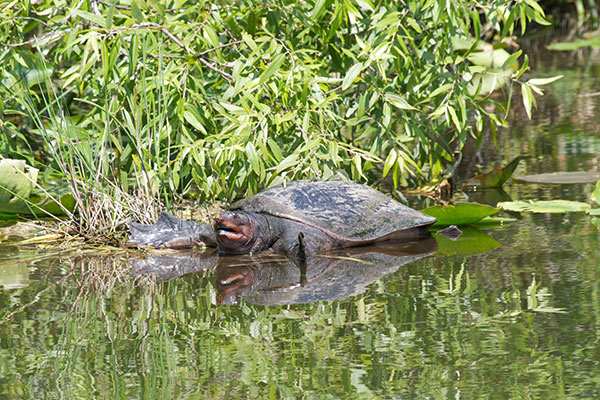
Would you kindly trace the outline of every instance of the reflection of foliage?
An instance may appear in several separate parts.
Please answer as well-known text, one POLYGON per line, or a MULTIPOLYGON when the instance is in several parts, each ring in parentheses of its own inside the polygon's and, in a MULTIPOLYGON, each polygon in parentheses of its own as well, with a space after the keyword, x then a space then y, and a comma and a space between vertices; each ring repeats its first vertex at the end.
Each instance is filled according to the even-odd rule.
POLYGON ((533 398, 550 398, 568 385, 571 393, 594 393, 596 371, 588 362, 599 350, 593 328, 600 320, 600 254, 589 247, 598 242, 597 232, 588 226, 574 224, 572 233, 562 237, 572 243, 572 253, 565 252, 553 242, 552 232, 538 232, 535 219, 532 230, 511 226, 493 232, 505 245, 502 250, 467 256, 438 256, 406 265, 359 296, 340 301, 288 306, 266 307, 243 303, 237 307, 215 307, 214 273, 200 273, 162 284, 151 278, 131 278, 123 257, 62 257, 51 264, 37 262, 28 286, 11 292, 0 292, 0 304, 6 312, 40 295, 39 301, 0 326, 0 371, 7 380, 0 379, 1 391, 9 394, 24 393, 31 397, 49 397, 58 390, 68 398, 113 397, 255 398, 336 397, 368 398, 392 396, 446 398, 459 392, 466 398, 514 398, 526 393, 533 398), (571 267, 567 271, 591 278, 585 282, 579 275, 554 277, 555 269, 550 259, 571 267), (548 307, 565 308, 570 314, 546 313, 548 307), (581 342, 589 345, 583 353, 570 351, 581 342), (514 243, 506 239, 520 235, 520 240, 514 243), (591 232, 582 241, 579 232, 591 232), (587 247, 584 258, 576 255, 587 247), (571 334, 575 326, 586 328, 571 334))

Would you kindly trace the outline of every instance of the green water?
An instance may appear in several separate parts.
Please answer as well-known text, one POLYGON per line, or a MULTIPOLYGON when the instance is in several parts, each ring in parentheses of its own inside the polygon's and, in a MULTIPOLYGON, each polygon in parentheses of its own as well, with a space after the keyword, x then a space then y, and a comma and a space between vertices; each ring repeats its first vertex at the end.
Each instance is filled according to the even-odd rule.
MULTIPOLYGON (((132 276, 130 259, 139 253, 120 251, 99 253, 92 251, 63 252, 59 249, 12 246, 5 240, 0 249, 0 398, 126 399, 283 398, 513 399, 600 398, 600 223, 583 213, 562 214, 529 214, 509 225, 464 237, 455 243, 440 239, 438 253, 384 271, 379 277, 373 270, 360 277, 366 285, 345 298, 300 304, 256 305, 248 295, 236 305, 218 305, 217 270, 207 268, 164 282, 152 275, 132 276)), ((599 74, 600 58, 592 54, 578 58, 565 55, 538 60, 534 66, 540 75, 565 74, 541 100, 533 120, 529 122, 518 103, 509 116, 510 127, 495 137, 487 136, 464 169, 497 166, 519 154, 532 155, 518 167, 516 175, 558 171, 599 170, 600 152, 599 74)), ((587 201, 594 185, 506 185, 505 190, 512 199, 564 199, 587 201)), ((325 281, 343 286, 346 279, 335 280, 335 270, 325 281)))

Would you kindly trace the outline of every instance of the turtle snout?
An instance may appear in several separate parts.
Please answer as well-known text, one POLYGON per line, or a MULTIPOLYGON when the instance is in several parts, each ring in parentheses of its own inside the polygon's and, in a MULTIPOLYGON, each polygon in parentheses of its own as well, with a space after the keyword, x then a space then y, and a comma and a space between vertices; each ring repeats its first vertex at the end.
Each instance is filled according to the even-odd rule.
POLYGON ((224 212, 215 219, 213 226, 216 234, 217 240, 222 250, 237 252, 249 242, 253 229, 247 217, 233 212, 224 212))

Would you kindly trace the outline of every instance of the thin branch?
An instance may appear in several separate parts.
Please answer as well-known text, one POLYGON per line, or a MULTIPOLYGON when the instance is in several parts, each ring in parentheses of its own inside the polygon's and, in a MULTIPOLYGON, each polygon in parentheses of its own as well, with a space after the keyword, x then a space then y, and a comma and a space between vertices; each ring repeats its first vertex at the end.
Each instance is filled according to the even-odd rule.
POLYGON ((234 81, 233 80, 233 76, 228 73, 217 68, 207 61, 208 60, 213 61, 211 62, 217 63, 216 61, 209 59, 199 55, 190 49, 171 33, 165 28, 160 28, 162 32, 166 35, 175 43, 187 52, 192 53, 196 57, 208 68, 213 71, 218 73, 225 78, 230 82, 234 81))
POLYGON ((13 44, 4 44, 4 46, 9 47, 19 47, 28 45, 34 43, 38 42, 54 35, 55 32, 70 19, 73 13, 78 10, 83 4, 86 0, 81 0, 77 6, 71 10, 67 16, 62 20, 48 33, 39 38, 35 37, 32 39, 25 42, 13 44))

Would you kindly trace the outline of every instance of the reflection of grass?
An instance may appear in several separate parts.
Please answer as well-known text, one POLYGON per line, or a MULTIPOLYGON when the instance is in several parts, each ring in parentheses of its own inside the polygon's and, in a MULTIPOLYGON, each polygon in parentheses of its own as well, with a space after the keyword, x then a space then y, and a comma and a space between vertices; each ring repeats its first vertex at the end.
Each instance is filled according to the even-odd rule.
MULTIPOLYGON (((66 398, 201 398, 394 397, 436 397, 440 390, 459 390, 467 398, 497 396, 507 398, 526 390, 547 397, 558 388, 546 380, 549 373, 561 380, 566 372, 558 368, 555 341, 543 335, 545 320, 535 321, 520 298, 545 292, 545 277, 513 287, 493 278, 492 266, 500 267, 507 257, 487 253, 482 274, 476 258, 441 256, 410 264, 375 284, 361 296, 341 301, 274 307, 266 307, 243 303, 238 307, 216 306, 212 272, 188 275, 163 284, 150 277, 133 278, 126 263, 127 253, 108 253, 93 258, 83 254, 72 254, 53 264, 36 264, 46 279, 34 280, 18 300, 23 304, 37 298, 36 305, 16 312, 8 324, 0 325, 0 337, 13 342, 0 346, 0 365, 21 375, 21 379, 11 381, 8 393, 27 393, 34 397, 60 391, 66 398)), ((505 271, 518 283, 520 271, 505 271)), ((0 292, 0 302, 5 302, 5 292, 0 292)), ((544 294, 544 301, 554 298, 544 294)))

